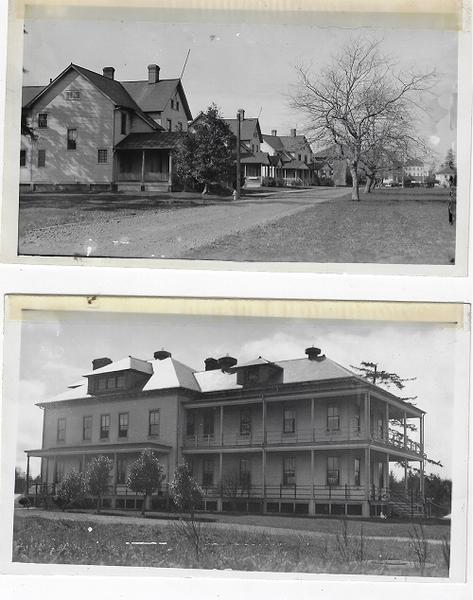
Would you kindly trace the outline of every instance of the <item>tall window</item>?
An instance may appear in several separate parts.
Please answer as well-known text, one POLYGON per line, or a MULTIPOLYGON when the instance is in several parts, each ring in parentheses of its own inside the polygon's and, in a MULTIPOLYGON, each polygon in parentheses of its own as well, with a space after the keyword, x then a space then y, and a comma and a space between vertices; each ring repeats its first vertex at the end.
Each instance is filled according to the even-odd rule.
POLYGON ((176 110, 179 111, 180 105, 179 106, 179 102, 180 101, 176 100, 176 110))
POLYGON ((287 486, 296 485, 296 472, 295 457, 283 457, 283 485, 287 486))
POLYGON ((172 121, 171 119, 167 119, 167 131, 172 131, 172 121))
POLYGON ((248 406, 240 410, 240 436, 249 436, 251 433, 251 410, 248 406))
POLYGON ((206 410, 203 416, 203 434, 206 436, 213 436, 214 434, 214 411, 212 410, 206 410))
POLYGON ((38 128, 47 128, 47 113, 39 113, 38 116, 38 128))
POLYGON ((327 431, 336 431, 340 430, 340 419, 339 410, 338 406, 332 405, 327 406, 327 431))
POLYGON ((240 459, 239 466, 239 483, 240 487, 248 489, 250 485, 250 468, 248 459, 240 459))
POLYGON ((360 486, 361 479, 360 478, 360 460, 356 458, 354 460, 354 485, 356 486, 360 486))
POLYGON ((175 108, 175 104, 174 99, 171 99, 170 103, 171 105, 171 109, 174 109, 175 108))
POLYGON ((77 129, 73 128, 67 130, 67 149, 70 150, 76 150, 77 146, 77 129))
POLYGON ((45 167, 46 163, 46 150, 44 149, 39 149, 38 152, 38 167, 45 167))
POLYGON ((100 418, 100 439, 107 439, 109 438, 110 428, 110 415, 108 414, 103 414, 100 418))
POLYGON ((26 165, 26 151, 27 150, 23 149, 21 150, 20 151, 20 167, 25 167, 26 165))
POLYGON ((384 439, 384 423, 383 418, 379 417, 377 419, 377 425, 376 429, 377 437, 380 439, 384 439))
POLYGON ((122 112, 120 113, 121 117, 121 134, 126 134, 127 132, 127 116, 125 112, 122 112))
POLYGON ((121 438, 125 438, 128 436, 129 418, 129 413, 119 413, 118 433, 118 437, 121 438))
POLYGON ((149 429, 148 434, 151 436, 159 436, 160 432, 160 413, 159 409, 155 410, 151 410, 149 413, 149 429))
POLYGON ((295 433, 296 427, 296 418, 295 410, 290 408, 284 408, 283 413, 283 433, 295 433))
POLYGON ((83 419, 83 427, 82 438, 84 441, 91 440, 92 438, 92 416, 84 416, 83 419))
POLYGON ((187 411, 186 416, 186 435, 191 436, 195 435, 195 415, 194 411, 187 411))
POLYGON ((122 484, 126 483, 127 477, 127 463, 126 458, 122 457, 118 457, 117 460, 117 483, 122 484))
POLYGON ((337 456, 328 456, 327 459, 327 485, 331 486, 335 486, 339 485, 340 480, 339 465, 339 460, 337 456))
POLYGON ((66 432, 66 419, 64 418, 58 418, 57 423, 57 441, 62 442, 66 441, 65 440, 66 432))
POLYGON ((108 162, 108 150, 106 149, 98 149, 97 158, 98 165, 99 164, 107 164, 108 162))
POLYGON ((214 461, 211 459, 207 459, 203 461, 203 477, 202 484, 204 488, 207 488, 213 486, 214 474, 214 461))

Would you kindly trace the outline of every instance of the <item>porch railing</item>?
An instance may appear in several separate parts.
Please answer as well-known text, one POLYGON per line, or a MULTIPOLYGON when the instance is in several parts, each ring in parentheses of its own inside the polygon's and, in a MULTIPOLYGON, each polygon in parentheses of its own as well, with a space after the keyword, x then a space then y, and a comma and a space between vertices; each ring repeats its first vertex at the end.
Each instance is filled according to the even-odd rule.
POLYGON ((412 452, 416 454, 422 454, 421 444, 411 439, 400 432, 390 427, 386 433, 385 431, 379 432, 374 431, 371 434, 372 439, 394 447, 412 452))
POLYGON ((268 499, 300 499, 331 500, 350 500, 361 501, 366 499, 366 489, 362 486, 354 486, 346 484, 337 486, 317 485, 286 485, 282 484, 276 485, 251 485, 238 487, 240 486, 231 487, 218 485, 203 487, 204 497, 211 498, 260 498, 264 497, 268 499))

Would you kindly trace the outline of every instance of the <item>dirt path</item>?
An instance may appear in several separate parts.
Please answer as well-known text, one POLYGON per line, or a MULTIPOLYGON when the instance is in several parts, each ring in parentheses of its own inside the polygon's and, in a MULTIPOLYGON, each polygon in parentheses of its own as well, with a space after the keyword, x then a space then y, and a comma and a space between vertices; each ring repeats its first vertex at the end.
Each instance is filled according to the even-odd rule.
POLYGON ((286 190, 267 197, 249 197, 238 201, 186 208, 181 210, 159 208, 127 214, 118 210, 108 213, 105 218, 91 210, 77 222, 56 225, 52 224, 27 231, 20 236, 19 247, 20 254, 42 255, 128 257, 181 258, 201 246, 206 246, 225 236, 241 233, 259 225, 264 225, 301 212, 317 204, 335 200, 347 194, 347 189, 313 188, 305 191, 286 190))

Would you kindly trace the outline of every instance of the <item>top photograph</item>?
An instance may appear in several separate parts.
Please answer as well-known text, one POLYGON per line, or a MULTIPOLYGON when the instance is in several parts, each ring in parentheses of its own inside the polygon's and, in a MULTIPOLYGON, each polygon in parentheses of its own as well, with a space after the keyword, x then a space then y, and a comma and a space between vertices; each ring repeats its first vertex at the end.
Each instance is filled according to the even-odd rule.
POLYGON ((390 265, 459 266, 461 254, 466 260, 469 208, 470 114, 462 109, 460 84, 466 46, 460 30, 429 26, 428 20, 413 20, 411 25, 389 27, 385 17, 379 26, 362 27, 343 16, 282 21, 193 18, 192 11, 173 21, 167 13, 114 10, 97 12, 70 8, 56 13, 26 12, 22 27, 21 121, 18 106, 17 165, 17 256, 52 257, 167 260, 310 264, 335 271, 346 265, 390 265))

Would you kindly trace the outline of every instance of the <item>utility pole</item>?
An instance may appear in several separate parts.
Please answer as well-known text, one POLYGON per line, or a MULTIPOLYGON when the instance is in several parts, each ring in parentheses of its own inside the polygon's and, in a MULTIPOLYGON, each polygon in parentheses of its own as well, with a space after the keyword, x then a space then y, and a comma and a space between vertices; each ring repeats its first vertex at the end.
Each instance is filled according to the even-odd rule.
POLYGON ((236 190, 235 199, 239 199, 241 194, 241 132, 241 118, 243 109, 239 109, 237 112, 237 137, 236 160, 236 190))

